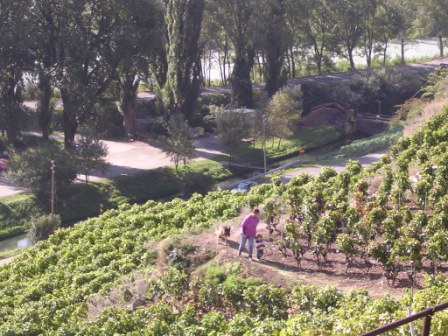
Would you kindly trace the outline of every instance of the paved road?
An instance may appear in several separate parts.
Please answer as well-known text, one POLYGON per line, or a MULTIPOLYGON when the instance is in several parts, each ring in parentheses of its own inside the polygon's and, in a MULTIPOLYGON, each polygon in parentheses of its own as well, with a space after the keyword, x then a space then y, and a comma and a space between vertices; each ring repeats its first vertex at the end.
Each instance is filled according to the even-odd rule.
MULTIPOLYGON (((109 153, 105 159, 109 164, 109 168, 105 174, 98 172, 89 177, 89 181, 94 181, 104 178, 111 178, 123 175, 134 174, 141 171, 160 167, 172 164, 169 157, 160 149, 160 145, 156 143, 149 143, 141 141, 104 141, 108 148, 109 153)), ((200 160, 209 158, 222 153, 216 136, 204 136, 197 140, 196 149, 195 153, 196 157, 194 160, 200 160)), ((0 174, 0 197, 13 195, 24 192, 25 188, 21 188, 10 181, 4 176, 0 174)), ((84 181, 84 176, 78 176, 78 181, 84 181)))

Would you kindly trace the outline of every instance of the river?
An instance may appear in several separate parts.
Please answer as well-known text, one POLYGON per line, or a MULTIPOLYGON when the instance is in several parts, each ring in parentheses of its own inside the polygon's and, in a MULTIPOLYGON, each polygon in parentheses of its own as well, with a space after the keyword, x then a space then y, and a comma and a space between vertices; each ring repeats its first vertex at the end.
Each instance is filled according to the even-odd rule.
POLYGON ((0 241, 0 251, 4 251, 11 250, 19 248, 24 248, 33 245, 32 240, 28 239, 26 234, 22 234, 17 236, 0 241))

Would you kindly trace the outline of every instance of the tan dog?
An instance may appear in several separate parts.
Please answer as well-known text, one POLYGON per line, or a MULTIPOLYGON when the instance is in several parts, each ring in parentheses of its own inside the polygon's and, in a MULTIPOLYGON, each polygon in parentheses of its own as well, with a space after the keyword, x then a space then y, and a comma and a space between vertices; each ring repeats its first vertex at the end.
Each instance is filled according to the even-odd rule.
POLYGON ((227 238, 230 237, 231 227, 229 226, 219 226, 216 231, 217 238, 217 242, 219 245, 220 239, 222 239, 224 240, 226 245, 227 245, 227 238))

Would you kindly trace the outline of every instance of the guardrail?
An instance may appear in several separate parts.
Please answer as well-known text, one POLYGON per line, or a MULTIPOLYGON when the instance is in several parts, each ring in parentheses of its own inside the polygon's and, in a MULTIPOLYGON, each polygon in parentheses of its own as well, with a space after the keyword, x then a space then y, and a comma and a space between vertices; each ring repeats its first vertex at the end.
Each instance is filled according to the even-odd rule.
POLYGON ((422 336, 430 336, 430 332, 432 316, 437 312, 444 310, 448 308, 448 302, 426 309, 420 312, 394 322, 371 331, 362 334, 359 336, 373 336, 382 334, 386 332, 397 328, 423 318, 422 336))

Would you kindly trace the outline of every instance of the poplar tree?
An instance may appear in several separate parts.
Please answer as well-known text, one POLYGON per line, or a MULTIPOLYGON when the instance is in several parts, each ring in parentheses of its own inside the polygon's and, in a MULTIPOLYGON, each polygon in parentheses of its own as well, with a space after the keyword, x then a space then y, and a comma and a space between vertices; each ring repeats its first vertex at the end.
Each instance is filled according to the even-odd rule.
POLYGON ((164 17, 165 25, 165 47, 158 54, 153 56, 151 60, 151 65, 152 74, 157 86, 159 98, 161 98, 162 107, 167 116, 179 113, 185 116, 187 120, 191 118, 194 112, 197 99, 200 93, 201 77, 201 52, 199 44, 204 8, 204 0, 164 0, 164 5, 165 13, 164 17))

